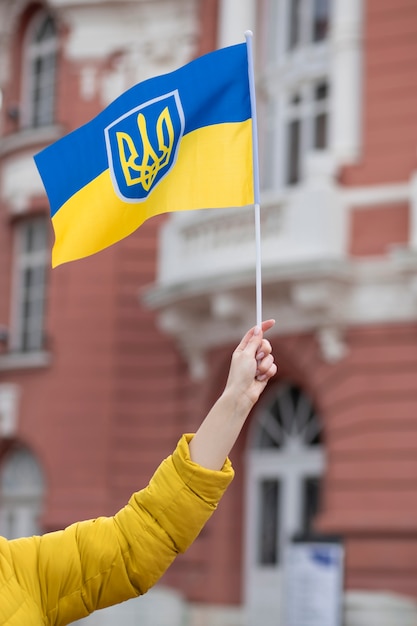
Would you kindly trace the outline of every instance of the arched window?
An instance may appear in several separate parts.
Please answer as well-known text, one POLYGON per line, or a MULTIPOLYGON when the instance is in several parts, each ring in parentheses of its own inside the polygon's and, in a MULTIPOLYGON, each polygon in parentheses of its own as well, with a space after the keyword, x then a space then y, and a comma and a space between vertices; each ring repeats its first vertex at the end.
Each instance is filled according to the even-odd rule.
POLYGON ((23 98, 22 123, 24 127, 39 127, 54 123, 56 80, 57 41, 57 34, 55 22, 51 15, 43 11, 36 14, 30 22, 27 29, 24 47, 24 69, 22 73, 23 79, 23 98))
POLYGON ((324 468, 324 450, 322 442, 322 424, 310 397, 297 386, 287 383, 275 388, 266 399, 267 403, 260 407, 250 432, 247 465, 247 508, 246 515, 247 525, 246 548, 246 600, 250 625, 262 623, 266 626, 282 626, 279 621, 282 604, 280 589, 283 584, 286 547, 294 535, 311 533, 320 502, 320 481, 324 468))
POLYGON ((302 449, 320 445, 322 426, 315 412, 311 399, 301 391, 299 387, 287 384, 279 388, 266 409, 259 415, 252 441, 253 450, 278 448, 284 451, 288 449, 302 449))
POLYGON ((44 489, 44 483, 43 474, 39 464, 30 451, 24 448, 16 448, 9 453, 0 467, 0 535, 11 539, 24 536, 31 536, 40 532, 38 521, 41 511, 44 489))

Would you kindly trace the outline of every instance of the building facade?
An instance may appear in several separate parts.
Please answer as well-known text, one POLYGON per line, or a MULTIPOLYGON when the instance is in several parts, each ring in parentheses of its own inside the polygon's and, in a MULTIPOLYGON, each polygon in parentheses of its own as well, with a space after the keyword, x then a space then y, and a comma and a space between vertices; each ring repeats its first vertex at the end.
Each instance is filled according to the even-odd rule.
POLYGON ((179 558, 150 596, 87 619, 92 624, 129 623, 184 623, 208 626, 285 626, 286 548, 295 535, 337 536, 345 549, 343 611, 346 625, 417 624, 417 227, 417 120, 416 107, 417 7, 412 0, 191 0, 80 2, 57 0, 46 3, 0 1, 1 90, 0 193, 0 533, 11 537, 58 529, 78 519, 115 512, 145 482, 182 432, 194 430, 223 386, 232 348, 255 318, 255 256, 253 208, 186 212, 151 219, 129 238, 95 256, 50 270, 51 233, 47 201, 32 159, 37 151, 90 119, 133 83, 171 70, 212 49, 240 42, 249 27, 254 33, 261 187, 262 287, 264 317, 278 320, 270 337, 280 369, 251 416, 232 455, 237 476, 212 520, 188 553, 179 558))

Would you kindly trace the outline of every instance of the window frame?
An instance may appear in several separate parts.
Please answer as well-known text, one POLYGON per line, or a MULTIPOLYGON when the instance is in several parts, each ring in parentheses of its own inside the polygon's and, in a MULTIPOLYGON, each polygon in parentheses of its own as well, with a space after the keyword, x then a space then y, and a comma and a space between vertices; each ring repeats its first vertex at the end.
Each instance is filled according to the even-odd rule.
POLYGON ((8 539, 13 539, 24 536, 30 536, 41 532, 39 521, 42 511, 43 501, 45 493, 45 482, 43 470, 39 462, 30 450, 22 446, 16 446, 3 457, 0 467, 0 534, 8 539), (11 488, 4 484, 8 473, 15 474, 15 485, 11 488))
MULTIPOLYGON (((49 11, 40 10, 30 20, 23 37, 21 105, 20 125, 22 129, 47 127, 54 124, 55 116, 57 72, 58 54, 58 34, 54 17, 49 11), (40 83, 45 77, 45 68, 40 78, 35 76, 33 69, 36 60, 44 60, 48 58, 53 58, 52 76, 49 87, 50 92, 45 104, 45 99, 36 100, 35 95, 40 83), (54 27, 54 35, 41 42, 36 42, 36 37, 45 21, 50 19, 54 27)), ((45 91, 45 85, 40 85, 40 92, 45 91)))
MULTIPOLYGON (((14 226, 14 244, 13 279, 11 305, 11 330, 9 348, 9 352, 26 355, 43 352, 45 348, 45 326, 47 295, 47 277, 49 246, 49 222, 46 215, 32 215, 16 222, 14 226), (25 285, 24 275, 27 270, 34 270, 39 269, 43 272, 42 289, 41 297, 35 300, 41 300, 40 319, 38 327, 33 330, 34 324, 25 322, 24 308, 26 303, 31 302, 27 292, 34 288, 32 284, 25 285), (28 236, 27 229, 42 223, 44 232, 41 236, 44 240, 44 245, 39 250, 24 250, 25 243, 24 239, 28 236), (29 347, 24 338, 26 333, 37 332, 37 341, 30 343, 33 347, 29 347)), ((32 316, 27 316, 27 321, 32 316)))
POLYGON ((324 150, 331 148, 332 126, 332 73, 330 35, 332 20, 332 7, 329 1, 329 25, 326 38, 316 41, 306 35, 308 23, 313 28, 313 14, 311 0, 301 0, 303 19, 301 39, 298 45, 288 48, 288 23, 291 0, 264 0, 260 3, 257 17, 260 34, 260 42, 258 50, 258 66, 259 86, 258 93, 261 117, 259 132, 261 181, 262 190, 271 192, 289 188, 301 181, 304 175, 305 154, 315 149, 311 140, 312 134, 310 127, 313 122, 308 119, 308 115, 312 116, 315 108, 321 109, 326 118, 326 130, 327 140, 324 150), (290 119, 295 120, 294 112, 289 104, 289 98, 298 91, 302 92, 303 105, 300 114, 300 145, 297 181, 288 183, 288 163, 290 156, 289 150, 288 127, 290 119), (327 83, 327 99, 319 103, 314 102, 312 95, 315 84, 327 83), (271 27, 268 11, 277 19, 276 28, 271 27), (311 5, 310 11, 306 11, 306 7, 311 5))
MULTIPOLYGON (((277 624, 281 624, 279 613, 283 602, 284 586, 284 574, 286 547, 293 536, 306 531, 306 522, 311 522, 320 511, 315 511, 312 518, 306 518, 306 482, 315 479, 322 481, 326 465, 325 446, 320 435, 323 431, 323 423, 316 411, 313 399, 299 386, 285 380, 270 389, 255 412, 248 435, 246 457, 246 505, 245 510, 246 528, 244 540, 245 568, 245 602, 250 620, 264 611, 269 615, 275 615, 277 624), (274 527, 269 530, 271 538, 275 535, 275 562, 261 562, 260 552, 263 517, 262 489, 264 484, 271 484, 275 482, 279 483, 277 502, 278 510, 269 521, 274 527)), ((318 502, 320 507, 320 490, 318 502)))
POLYGON ((299 104, 294 104, 288 101, 294 99, 294 94, 288 93, 284 116, 284 152, 286 156, 285 162, 284 181, 287 186, 291 186, 300 182, 305 174, 303 155, 312 150, 324 150, 329 146, 330 105, 328 80, 317 78, 301 86, 296 92, 299 97, 299 104), (298 144, 299 143, 294 175, 290 175, 293 163, 290 139, 288 129, 296 122, 299 130, 298 144), (316 124, 319 117, 325 120, 326 141, 323 146, 316 145, 316 124), (326 86, 326 98, 320 99, 316 97, 318 86, 326 86))

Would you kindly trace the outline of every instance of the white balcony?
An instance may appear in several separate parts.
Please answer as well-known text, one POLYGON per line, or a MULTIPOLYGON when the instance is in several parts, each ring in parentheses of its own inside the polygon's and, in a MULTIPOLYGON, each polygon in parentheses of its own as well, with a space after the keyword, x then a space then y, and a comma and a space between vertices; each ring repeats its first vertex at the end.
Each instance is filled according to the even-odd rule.
MULTIPOLYGON (((276 333, 315 332, 325 358, 333 361, 347 353, 342 338, 348 325, 411 320, 417 317, 416 254, 417 176, 404 184, 357 188, 343 188, 337 184, 331 159, 324 153, 309 156, 306 179, 295 189, 279 195, 263 196, 261 208, 261 254, 263 319, 273 317, 277 320, 276 333), (411 226, 409 244, 380 258, 356 259, 349 257, 348 249, 349 215, 352 208, 367 206, 379 206, 393 202, 410 202, 411 226)), ((165 224, 160 235, 158 276, 155 284, 146 289, 143 298, 147 305, 158 312, 159 325, 167 332, 175 336, 196 375, 203 373, 204 352, 211 347, 236 341, 246 329, 255 323, 256 311, 255 263, 256 259, 254 208, 250 207, 219 210, 205 210, 173 213, 165 224)))
MULTIPOLYGON (((238 337, 244 329, 255 322, 255 272, 256 256, 254 207, 205 210, 173 213, 164 225, 160 238, 158 275, 156 283, 145 292, 145 302, 160 312, 159 321, 165 330, 182 336, 183 347, 187 353, 185 334, 190 335, 190 345, 199 346, 203 351, 210 346, 238 337)), ((279 309, 280 329, 295 330, 313 327, 318 323, 316 315, 322 316, 322 308, 338 306, 334 293, 344 287, 349 279, 346 263, 346 208, 341 191, 334 185, 333 172, 326 155, 316 155, 311 158, 305 182, 298 189, 279 195, 266 196, 262 199, 261 214, 261 246, 262 296, 264 317, 276 317, 279 309), (297 316, 293 313, 297 301, 297 316)))

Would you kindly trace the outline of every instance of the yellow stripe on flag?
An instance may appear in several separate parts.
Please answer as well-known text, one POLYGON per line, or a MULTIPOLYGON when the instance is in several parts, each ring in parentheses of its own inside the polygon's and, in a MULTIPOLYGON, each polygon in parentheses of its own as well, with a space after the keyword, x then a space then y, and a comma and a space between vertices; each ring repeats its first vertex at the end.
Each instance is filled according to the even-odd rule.
POLYGON ((176 211, 240 206, 252 204, 254 199, 252 172, 252 120, 242 122, 221 124, 203 127, 184 136, 181 141, 177 161, 171 172, 162 180, 145 201, 138 203, 127 203, 120 199, 114 190, 108 169, 75 194, 59 209, 52 219, 55 235, 55 243, 52 254, 53 267, 69 261, 79 259, 97 252, 115 243, 134 232, 145 220, 161 213, 176 211))

